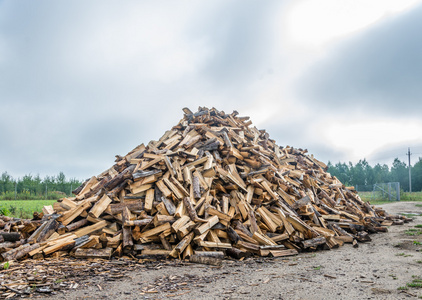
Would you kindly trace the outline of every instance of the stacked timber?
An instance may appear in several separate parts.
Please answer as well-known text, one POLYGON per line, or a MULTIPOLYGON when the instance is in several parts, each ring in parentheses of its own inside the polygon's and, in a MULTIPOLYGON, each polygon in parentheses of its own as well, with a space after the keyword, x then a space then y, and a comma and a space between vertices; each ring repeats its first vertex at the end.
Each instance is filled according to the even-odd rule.
POLYGON ((278 146, 265 130, 258 130, 247 117, 239 117, 236 111, 230 114, 214 109, 200 108, 195 114, 185 107, 183 119, 157 141, 139 145, 125 156, 116 156, 115 164, 104 172, 87 180, 74 191, 75 197, 62 199, 50 207, 44 207, 41 220, 20 220, 3 218, 0 222, 1 237, 6 241, 0 242, 0 254, 3 260, 15 260, 30 257, 42 258, 51 254, 62 255, 70 254, 78 258, 122 256, 126 255, 134 257, 159 256, 178 258, 190 257, 192 261, 210 263, 226 255, 238 258, 254 255, 277 257, 296 254, 300 251, 335 248, 344 244, 369 241, 369 233, 384 232, 389 225, 402 223, 409 220, 403 217, 393 216, 362 201, 353 187, 345 187, 338 179, 326 172, 327 166, 302 149, 278 146))

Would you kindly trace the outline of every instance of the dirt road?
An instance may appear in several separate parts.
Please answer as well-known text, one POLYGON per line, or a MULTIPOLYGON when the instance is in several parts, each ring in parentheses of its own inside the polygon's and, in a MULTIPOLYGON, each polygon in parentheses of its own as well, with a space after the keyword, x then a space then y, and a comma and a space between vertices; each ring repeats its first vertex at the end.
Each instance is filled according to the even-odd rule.
MULTIPOLYGON (((349 244, 334 250, 311 253, 304 253, 290 258, 258 259, 248 259, 242 262, 226 260, 222 267, 211 267, 199 264, 156 262, 138 266, 119 279, 119 269, 109 270, 105 269, 104 272, 115 272, 117 276, 108 277, 92 276, 80 281, 77 288, 57 291, 55 295, 51 294, 46 299, 116 299, 285 299, 414 299, 422 295, 422 288, 410 288, 406 290, 397 290, 422 274, 422 246, 416 242, 422 242, 422 235, 409 236, 409 229, 422 222, 422 208, 419 203, 401 202, 382 206, 390 213, 407 213, 417 214, 413 222, 400 226, 391 226, 388 233, 371 235, 373 241, 365 244, 360 243, 358 248, 354 248, 349 244)), ((90 268, 100 268, 99 264, 92 263, 90 268)))

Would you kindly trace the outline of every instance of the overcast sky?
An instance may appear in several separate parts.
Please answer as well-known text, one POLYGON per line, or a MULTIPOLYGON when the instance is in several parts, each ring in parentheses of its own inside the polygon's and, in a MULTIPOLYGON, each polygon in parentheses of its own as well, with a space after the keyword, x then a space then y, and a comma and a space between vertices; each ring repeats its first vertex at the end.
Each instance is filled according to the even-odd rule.
POLYGON ((26 174, 54 175, 62 171, 69 177, 84 179, 102 172, 113 164, 115 155, 124 155, 136 146, 159 138, 183 117, 182 108, 186 106, 195 111, 198 106, 214 107, 229 112, 236 110, 242 115, 248 115, 259 129, 266 129, 279 145, 305 148, 323 162, 353 161, 365 158, 371 163, 391 163, 395 156, 406 162, 406 149, 411 146, 413 163, 422 155, 422 30, 422 1, 406 0, 366 0, 218 1, 62 1, 0 0, 0 170, 18 178, 26 174))

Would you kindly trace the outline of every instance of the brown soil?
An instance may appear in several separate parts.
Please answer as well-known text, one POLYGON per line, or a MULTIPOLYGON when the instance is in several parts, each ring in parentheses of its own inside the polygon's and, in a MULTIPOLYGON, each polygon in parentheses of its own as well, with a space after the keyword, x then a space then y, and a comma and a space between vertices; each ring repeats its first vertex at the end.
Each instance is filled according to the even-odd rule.
POLYGON ((391 226, 388 233, 371 235, 372 242, 364 244, 360 243, 358 248, 354 248, 349 244, 334 250, 311 253, 303 253, 297 256, 286 258, 255 258, 242 261, 225 260, 222 267, 216 267, 172 261, 136 263, 121 261, 103 264, 96 262, 87 262, 79 274, 68 274, 70 279, 79 285, 74 284, 45 295, 50 299, 214 299, 412 299, 422 295, 422 288, 411 288, 404 290, 397 290, 413 280, 415 276, 422 276, 422 246, 414 243, 416 241, 422 242, 422 235, 409 236, 406 231, 418 224, 422 224, 422 207, 413 202, 400 202, 382 205, 390 214, 405 213, 416 214, 414 221, 401 226, 391 226))

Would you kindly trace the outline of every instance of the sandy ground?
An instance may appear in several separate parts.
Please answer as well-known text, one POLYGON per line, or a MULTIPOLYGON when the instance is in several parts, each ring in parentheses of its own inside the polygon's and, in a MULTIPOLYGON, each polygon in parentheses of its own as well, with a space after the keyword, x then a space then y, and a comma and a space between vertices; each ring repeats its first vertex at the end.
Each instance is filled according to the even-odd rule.
MULTIPOLYGON (((422 246, 413 244, 415 240, 422 242, 422 235, 412 236, 405 235, 406 230, 422 223, 422 216, 415 216, 414 221, 401 226, 391 226, 388 233, 371 234, 372 242, 359 244, 359 248, 354 248, 349 244, 334 250, 305 253, 293 257, 266 259, 258 258, 239 261, 226 260, 221 268, 195 264, 168 264, 164 262, 157 262, 128 273, 122 278, 104 280, 94 276, 76 289, 60 291, 55 295, 50 295, 47 299, 201 299, 415 299, 422 295, 422 289, 413 288, 403 291, 396 289, 413 280, 412 276, 422 275, 422 259, 422 246)), ((422 214, 422 208, 411 202, 401 202, 382 205, 390 214, 407 213, 422 214)))

